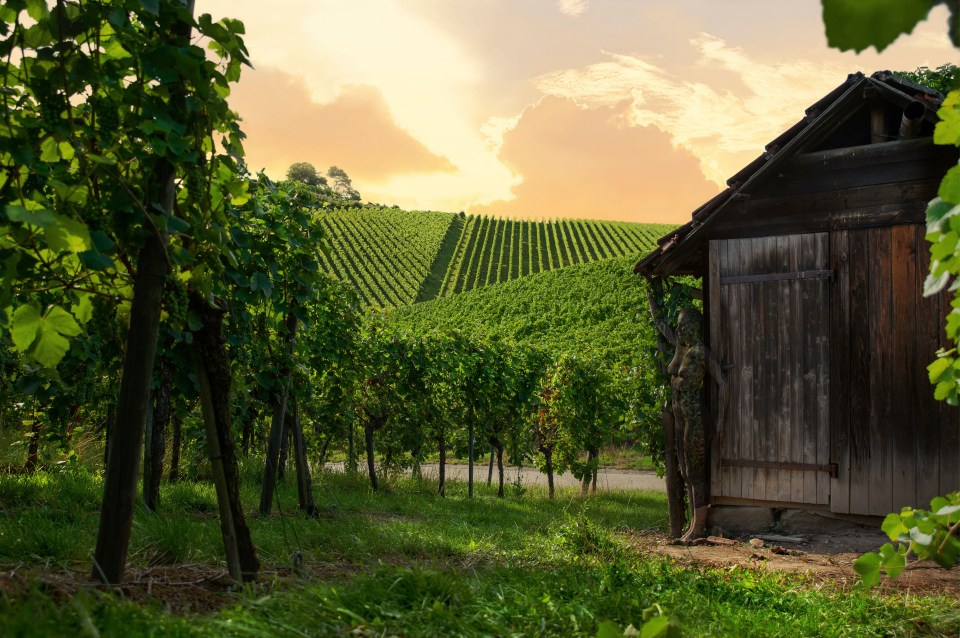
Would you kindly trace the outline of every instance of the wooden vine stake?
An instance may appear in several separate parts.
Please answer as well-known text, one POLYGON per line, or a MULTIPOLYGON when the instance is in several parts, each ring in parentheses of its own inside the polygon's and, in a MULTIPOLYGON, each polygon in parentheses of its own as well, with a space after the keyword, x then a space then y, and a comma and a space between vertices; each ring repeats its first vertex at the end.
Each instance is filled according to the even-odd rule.
POLYGON ((201 407, 205 426, 207 445, 217 495, 223 541, 230 575, 236 582, 248 582, 254 580, 259 568, 259 563, 239 498, 239 474, 234 442, 231 431, 230 406, 230 371, 222 329, 224 310, 212 307, 197 294, 193 292, 190 297, 191 310, 201 318, 203 327, 194 334, 193 353, 199 383, 201 407))

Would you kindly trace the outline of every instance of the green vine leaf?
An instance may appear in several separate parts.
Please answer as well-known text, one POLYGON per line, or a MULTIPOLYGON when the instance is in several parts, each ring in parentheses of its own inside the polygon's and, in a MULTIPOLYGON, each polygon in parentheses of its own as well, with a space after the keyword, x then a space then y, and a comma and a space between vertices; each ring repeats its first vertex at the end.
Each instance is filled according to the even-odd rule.
POLYGON ((938 195, 942 200, 951 204, 960 204, 960 164, 949 169, 942 181, 939 188, 938 195))
POLYGON ((907 547, 900 543, 895 549, 892 544, 888 543, 882 546, 880 550, 881 563, 885 572, 892 578, 896 577, 902 572, 906 565, 906 555, 907 547))
POLYGON ((40 147, 41 152, 40 159, 43 162, 55 162, 61 158, 59 147, 56 140, 51 135, 42 141, 40 147))
POLYGON ((71 314, 59 306, 53 306, 41 317, 38 307, 31 305, 20 306, 13 314, 11 334, 17 351, 25 352, 43 366, 54 369, 69 349, 69 337, 80 335, 82 329, 71 314))
POLYGON ((902 34, 912 32, 917 23, 925 19, 936 2, 932 0, 874 0, 867 2, 860 0, 822 0, 823 16, 829 46, 845 51, 850 49, 860 52, 873 45, 879 53, 896 40, 902 34))
POLYGON ((596 638, 622 638, 624 635, 618 624, 612 621, 604 621, 599 624, 596 634, 596 638))
POLYGON ((938 116, 940 120, 936 125, 934 131, 934 141, 936 144, 960 146, 960 90, 952 90, 946 97, 938 111, 938 116))
POLYGON ((8 218, 12 221, 23 223, 42 228, 48 226, 56 221, 56 216, 52 211, 41 208, 29 208, 19 205, 8 205, 5 210, 8 218))
POLYGON ((56 252, 72 252, 76 253, 90 250, 93 246, 87 226, 81 222, 57 215, 53 224, 48 225, 44 230, 44 236, 50 249, 56 252))
POLYGON ((39 330, 41 321, 41 315, 39 309, 33 305, 24 305, 17 308, 11 319, 11 337, 18 352, 23 352, 27 351, 34 341, 39 330))
MULTIPOLYGON (((935 360, 930 364, 928 366, 928 371, 930 383, 935 384, 939 382, 944 375, 952 366, 953 360, 948 357, 943 357, 935 360)), ((885 520, 883 529, 886 531, 887 520, 885 520)), ((895 514, 888 515, 888 517, 896 515, 899 521, 899 516, 895 514)))
POLYGON ((881 556, 875 552, 868 552, 857 559, 854 563, 854 569, 860 576, 865 586, 869 589, 878 583, 880 576, 881 556))

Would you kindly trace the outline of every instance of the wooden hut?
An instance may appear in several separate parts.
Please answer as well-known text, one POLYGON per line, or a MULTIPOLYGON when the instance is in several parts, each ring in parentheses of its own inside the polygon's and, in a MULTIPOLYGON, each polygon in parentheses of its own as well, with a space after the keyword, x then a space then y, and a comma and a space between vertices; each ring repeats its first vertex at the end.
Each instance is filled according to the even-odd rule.
POLYGON ((703 278, 705 341, 727 369, 729 393, 723 436, 708 423, 709 503, 826 510, 840 514, 883 515, 907 505, 926 507, 933 496, 960 489, 960 421, 957 410, 934 400, 926 368, 946 342, 942 325, 949 310, 948 295, 926 298, 921 295, 930 256, 925 236, 925 209, 946 170, 958 161, 956 148, 933 145, 932 134, 941 95, 882 71, 870 77, 857 73, 807 110, 804 118, 768 145, 760 157, 728 180, 728 188, 695 211, 690 222, 660 239, 659 247, 637 264, 635 271, 647 277, 689 275, 703 278))

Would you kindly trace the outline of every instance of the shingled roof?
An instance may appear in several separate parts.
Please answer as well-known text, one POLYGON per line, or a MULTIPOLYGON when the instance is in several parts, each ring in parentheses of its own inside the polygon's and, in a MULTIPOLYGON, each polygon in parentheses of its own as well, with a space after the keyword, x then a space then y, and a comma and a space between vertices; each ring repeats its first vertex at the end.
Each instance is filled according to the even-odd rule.
POLYGON ((710 229, 726 210, 738 201, 749 197, 761 183, 777 172, 777 168, 787 159, 814 148, 833 132, 858 108, 867 100, 881 99, 904 109, 915 120, 927 124, 925 128, 930 129, 937 120, 936 112, 944 97, 935 90, 905 80, 887 71, 879 71, 868 77, 859 72, 848 76, 846 81, 807 109, 803 118, 767 145, 760 156, 727 180, 727 188, 703 204, 693 212, 691 221, 659 239, 658 247, 636 264, 634 272, 648 276, 656 275, 688 274, 692 271, 684 261, 708 239, 710 229))

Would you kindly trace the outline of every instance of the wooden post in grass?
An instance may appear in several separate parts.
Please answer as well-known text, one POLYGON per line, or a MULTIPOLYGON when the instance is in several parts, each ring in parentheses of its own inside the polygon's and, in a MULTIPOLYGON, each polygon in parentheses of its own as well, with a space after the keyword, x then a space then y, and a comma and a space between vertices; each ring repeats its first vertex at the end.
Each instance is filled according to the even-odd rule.
POLYGON ((495 460, 494 457, 495 452, 495 448, 493 444, 491 444, 490 449, 490 457, 488 469, 487 485, 490 486, 492 483, 493 469, 495 460))
POLYGON ((294 344, 298 320, 292 308, 288 313, 285 322, 285 333, 282 337, 285 347, 285 355, 277 372, 278 385, 271 393, 273 412, 268 442, 259 508, 259 514, 264 517, 272 512, 272 502, 278 476, 278 472, 280 452, 284 431, 286 407, 288 396, 294 344))
POLYGON ((163 471, 163 461, 165 454, 165 431, 170 420, 171 408, 171 396, 173 381, 173 373, 170 360, 165 356, 158 356, 156 364, 155 374, 159 383, 152 396, 152 404, 147 421, 144 451, 143 474, 143 500, 145 507, 154 512, 159 506, 160 483, 163 471))
POLYGON ((288 416, 293 437, 294 456, 298 491, 299 508, 310 516, 316 516, 318 511, 312 496, 312 484, 309 466, 306 454, 306 443, 299 417, 299 413, 296 401, 293 400, 288 416))
POLYGON ((365 442, 367 461, 367 466, 372 488, 375 491, 379 489, 379 485, 376 472, 375 457, 375 442, 374 438, 376 430, 383 426, 387 420, 387 416, 378 416, 366 414, 366 421, 364 425, 365 442))
POLYGON ((445 495, 445 476, 446 454, 446 449, 445 438, 442 433, 438 438, 439 464, 439 481, 438 492, 439 496, 444 497, 445 495))
POLYGON ((496 459, 498 470, 499 481, 498 486, 498 497, 502 498, 505 496, 504 489, 504 472, 503 459, 504 447, 498 440, 498 445, 495 447, 496 459))
POLYGON ((469 425, 468 448, 468 497, 472 498, 474 491, 474 427, 472 421, 469 425))
POLYGON ((210 306, 199 294, 193 292, 190 296, 190 310, 201 320, 203 327, 194 333, 192 347, 200 391, 200 401, 206 433, 207 448, 217 495, 222 534, 229 573, 237 582, 254 581, 259 568, 259 562, 244 515, 239 496, 239 474, 230 416, 230 388, 231 376, 222 329, 224 310, 210 306))
POLYGON ((545 471, 547 475, 548 483, 548 493, 550 500, 555 497, 554 473, 552 461, 553 447, 549 446, 547 447, 541 447, 540 450, 544 455, 545 463, 545 471))
POLYGON ((171 418, 172 428, 171 453, 170 466, 168 480, 171 484, 179 481, 180 475, 180 456, 182 445, 182 415, 178 412, 174 412, 171 418))

